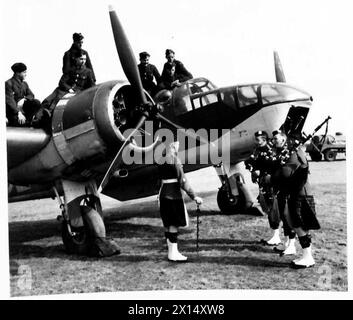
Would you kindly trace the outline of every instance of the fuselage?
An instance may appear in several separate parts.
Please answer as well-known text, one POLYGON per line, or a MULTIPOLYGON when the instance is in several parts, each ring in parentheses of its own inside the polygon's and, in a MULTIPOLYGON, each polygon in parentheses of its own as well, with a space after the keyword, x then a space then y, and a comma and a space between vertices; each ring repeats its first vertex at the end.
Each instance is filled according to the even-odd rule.
MULTIPOLYGON (((35 184, 47 185, 61 179, 80 181, 95 179, 99 182, 125 139, 127 130, 134 127, 137 117, 135 111, 136 101, 130 86, 124 81, 110 81, 84 91, 74 96, 65 96, 56 106, 52 119, 52 134, 46 133, 42 130, 34 130, 33 134, 38 133, 35 153, 26 153, 23 157, 14 155, 14 146, 18 145, 22 128, 8 128, 8 178, 10 183, 23 186, 35 184)), ((221 161, 235 164, 247 158, 254 148, 253 133, 259 129, 270 133, 282 126, 286 122, 298 131, 303 127, 312 100, 309 94, 301 90, 282 83, 271 83, 251 84, 218 88, 205 78, 198 78, 189 80, 173 90, 171 100, 164 105, 163 115, 170 119, 182 127, 194 130, 207 138, 212 144, 202 144, 190 143, 180 149, 179 155, 185 161, 184 168, 186 172, 217 164, 221 161)), ((120 166, 125 170, 123 175, 114 175, 104 193, 120 200, 137 198, 153 194, 158 191, 158 176, 155 164, 141 162, 120 166)), ((152 128, 143 133, 151 142, 160 129, 159 124, 152 122, 152 128)), ((33 150, 34 146, 28 149, 33 150)))

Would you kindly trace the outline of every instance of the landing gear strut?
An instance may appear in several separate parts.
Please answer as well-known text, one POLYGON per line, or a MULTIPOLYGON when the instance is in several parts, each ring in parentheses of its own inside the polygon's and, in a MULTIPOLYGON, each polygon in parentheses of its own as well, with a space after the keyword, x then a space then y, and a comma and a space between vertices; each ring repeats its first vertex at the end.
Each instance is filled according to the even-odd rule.
POLYGON ((54 189, 57 198, 59 202, 62 213, 62 238, 66 252, 72 254, 88 255, 102 257, 120 253, 115 243, 106 238, 105 226, 103 220, 103 214, 101 205, 95 182, 91 181, 83 183, 79 183, 65 180, 61 180, 54 189), (57 189, 60 187, 64 196, 62 200, 57 189))
POLYGON ((227 214, 245 214, 262 215, 264 214, 256 201, 255 197, 251 194, 247 187, 243 176, 240 172, 240 164, 233 165, 228 167, 221 163, 221 164, 215 167, 216 170, 222 184, 218 191, 217 198, 217 203, 222 213, 227 214))

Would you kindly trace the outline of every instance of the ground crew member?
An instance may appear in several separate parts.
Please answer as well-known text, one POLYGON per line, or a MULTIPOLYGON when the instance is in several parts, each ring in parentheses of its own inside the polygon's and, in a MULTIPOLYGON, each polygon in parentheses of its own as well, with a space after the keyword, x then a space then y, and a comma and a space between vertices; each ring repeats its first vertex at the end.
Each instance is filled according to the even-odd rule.
POLYGON ((92 76, 95 82, 96 80, 92 64, 89 55, 87 51, 82 49, 83 42, 84 36, 80 33, 74 33, 73 36, 73 43, 71 47, 68 51, 66 51, 63 57, 63 69, 62 67, 63 74, 67 74, 72 70, 76 68, 75 62, 76 56, 77 58, 78 53, 82 51, 86 56, 86 67, 92 71, 92 76))
POLYGON ((178 234, 178 228, 188 226, 188 216, 183 199, 181 188, 200 206, 202 203, 202 199, 195 194, 188 182, 184 174, 181 162, 177 156, 180 142, 176 141, 167 146, 165 162, 164 164, 159 165, 159 172, 162 184, 159 197, 160 205, 160 212, 163 224, 166 230, 165 235, 168 247, 168 260, 176 262, 186 261, 187 257, 181 254, 178 250, 177 242, 178 234))
POLYGON ((26 81, 24 81, 27 75, 27 66, 23 63, 19 62, 12 65, 11 68, 14 73, 12 78, 5 82, 6 108, 7 125, 12 126, 31 126, 33 117, 36 112, 40 109, 40 101, 35 98, 33 93, 30 89, 26 81))
POLYGON ((160 80, 160 74, 158 70, 154 65, 149 63, 150 54, 146 52, 141 52, 139 55, 140 60, 140 64, 138 64, 138 67, 143 87, 153 98, 155 94, 156 94, 158 90, 157 85, 159 84, 160 80))
MULTIPOLYGON (((270 178, 270 183, 274 185, 279 191, 279 202, 280 210, 284 215, 283 219, 290 228, 293 228, 298 236, 300 244, 303 249, 303 252, 301 257, 292 261, 292 266, 296 268, 305 268, 313 266, 315 262, 312 256, 311 247, 311 237, 308 230, 313 230, 320 229, 320 225, 316 217, 314 198, 311 192, 308 180, 309 168, 308 163, 303 150, 299 148, 294 148, 286 154, 282 152, 282 157, 277 158, 282 163, 270 178)), ((274 132, 274 143, 278 148, 285 145, 286 141, 286 135, 280 131, 274 132)), ((291 237, 291 232, 288 236, 291 237)))

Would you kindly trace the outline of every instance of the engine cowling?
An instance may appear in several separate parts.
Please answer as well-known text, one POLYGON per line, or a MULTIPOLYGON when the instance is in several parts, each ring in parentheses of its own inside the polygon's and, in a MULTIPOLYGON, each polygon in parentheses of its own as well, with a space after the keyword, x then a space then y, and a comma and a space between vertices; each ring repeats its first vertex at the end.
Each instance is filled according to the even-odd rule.
POLYGON ((54 180, 60 177, 68 177, 75 180, 85 179, 99 175, 104 173, 110 162, 125 140, 124 131, 135 126, 138 115, 134 114, 137 103, 134 93, 130 85, 123 81, 110 81, 96 86, 74 95, 67 94, 59 101, 54 110, 52 120, 52 137, 45 147, 28 160, 9 170, 9 181, 14 184, 25 185, 32 183, 41 183, 54 180))

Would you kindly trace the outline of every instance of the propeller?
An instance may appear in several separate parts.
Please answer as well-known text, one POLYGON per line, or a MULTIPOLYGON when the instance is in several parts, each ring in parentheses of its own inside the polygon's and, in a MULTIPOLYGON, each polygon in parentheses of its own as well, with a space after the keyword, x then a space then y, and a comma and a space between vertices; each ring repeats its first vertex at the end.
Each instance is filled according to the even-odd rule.
POLYGON ((129 42, 121 24, 113 7, 110 4, 109 8, 109 12, 115 43, 123 70, 126 76, 130 83, 135 89, 138 96, 139 102, 143 104, 147 104, 147 100, 145 96, 141 80, 140 78, 136 60, 129 42))
MULTIPOLYGON (((208 140, 201 137, 188 131, 169 120, 159 113, 158 107, 155 103, 148 102, 144 92, 137 65, 137 63, 128 39, 113 7, 109 5, 109 13, 116 47, 123 70, 128 80, 136 93, 138 105, 135 110, 141 112, 141 117, 134 129, 126 139, 114 158, 109 167, 102 180, 98 190, 100 192, 105 188, 114 172, 118 169, 122 161, 125 148, 139 152, 144 149, 136 146, 133 141, 133 136, 139 132, 147 118, 154 118, 164 122, 176 129, 183 129, 186 135, 192 138, 203 142, 209 144, 208 140)), ((155 147, 160 141, 156 140, 151 147, 155 147)))
POLYGON ((277 51, 274 51, 274 60, 275 68, 276 80, 277 82, 281 82, 285 83, 286 81, 282 66, 277 51))

